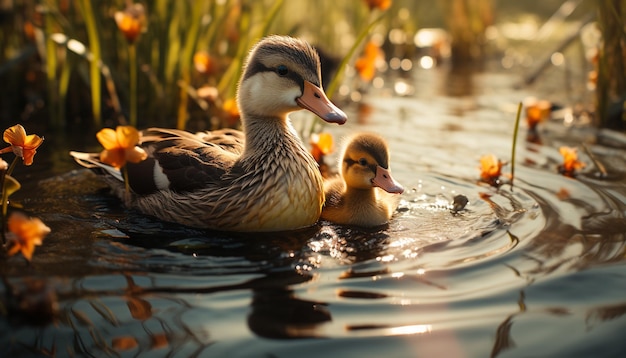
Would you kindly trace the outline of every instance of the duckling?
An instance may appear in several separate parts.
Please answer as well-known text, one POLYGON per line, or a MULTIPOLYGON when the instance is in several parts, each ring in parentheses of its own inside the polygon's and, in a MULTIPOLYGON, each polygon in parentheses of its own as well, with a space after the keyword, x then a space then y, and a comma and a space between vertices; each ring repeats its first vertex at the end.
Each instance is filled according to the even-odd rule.
POLYGON ((237 100, 241 115, 242 131, 228 130, 195 134, 173 129, 151 128, 142 132, 141 146, 148 152, 148 159, 138 164, 127 163, 131 197, 126 195, 120 172, 99 162, 97 154, 71 152, 78 163, 88 167, 104 168, 115 193, 131 207, 159 219, 192 227, 243 232, 256 232, 292 230, 313 225, 319 218, 324 200, 323 183, 316 161, 307 151, 288 118, 288 113, 301 109, 309 110, 327 122, 344 124, 348 117, 328 99, 322 88, 319 57, 315 49, 306 42, 292 37, 274 35, 264 38, 252 48, 246 60, 238 88, 237 100))
POLYGON ((399 202, 399 196, 393 194, 401 194, 404 190, 402 186, 392 178, 389 166, 389 155, 386 142, 381 136, 369 133, 358 133, 349 138, 341 156, 339 166, 340 175, 326 181, 324 186, 326 201, 321 215, 321 219, 339 224, 364 227, 374 227, 383 225, 389 221, 399 202))

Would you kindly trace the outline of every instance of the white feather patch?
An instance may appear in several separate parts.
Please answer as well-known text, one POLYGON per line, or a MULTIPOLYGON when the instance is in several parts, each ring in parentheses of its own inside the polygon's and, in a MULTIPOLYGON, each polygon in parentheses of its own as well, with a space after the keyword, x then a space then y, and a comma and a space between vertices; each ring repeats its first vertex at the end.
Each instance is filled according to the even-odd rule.
POLYGON ((153 170, 153 175, 155 186, 160 190, 169 188, 170 182, 166 175, 164 173, 162 168, 156 160, 155 163, 153 170))

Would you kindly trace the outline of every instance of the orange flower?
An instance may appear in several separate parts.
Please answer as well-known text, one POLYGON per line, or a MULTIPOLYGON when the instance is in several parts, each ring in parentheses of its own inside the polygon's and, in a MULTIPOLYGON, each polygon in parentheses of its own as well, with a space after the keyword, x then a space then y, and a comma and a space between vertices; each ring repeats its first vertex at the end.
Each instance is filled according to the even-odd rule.
POLYGON ((482 181, 488 183, 492 185, 496 183, 501 175, 501 171, 503 164, 494 154, 488 154, 490 155, 485 155, 480 158, 480 168, 481 172, 480 177, 482 181))
POLYGON ((195 67, 197 71, 204 74, 208 74, 212 73, 215 69, 215 61, 206 51, 202 51, 194 54, 193 58, 193 62, 195 67))
POLYGON ((559 167, 559 171, 565 175, 569 176, 573 176, 576 170, 581 169, 585 167, 585 163, 578 160, 577 149, 570 147, 563 146, 558 149, 560 153, 563 157, 563 163, 559 167))
POLYGON ((365 0, 366 4, 369 6, 370 10, 376 9, 376 8, 380 10, 384 10, 388 9, 391 5, 391 0, 365 0))
POLYGON ((138 3, 133 4, 129 4, 124 11, 119 11, 115 12, 114 17, 119 30, 121 31, 129 43, 135 43, 141 32, 145 31, 146 25, 146 21, 145 10, 142 4, 138 3))
POLYGON ((4 141, 10 144, 10 147, 0 150, 0 154, 12 151, 18 157, 22 158, 25 165, 30 166, 33 162, 33 158, 36 152, 36 150, 43 142, 43 138, 33 134, 27 136, 24 127, 18 124, 5 130, 3 137, 4 141))
POLYGON ((331 134, 324 132, 325 133, 315 133, 311 135, 310 143, 311 145, 311 154, 319 164, 321 162, 323 157, 328 154, 332 152, 333 148, 333 138, 331 134))
POLYGON ((526 107, 526 116, 528 127, 532 130, 536 128, 539 123, 544 121, 550 117, 552 104, 546 100, 530 100, 526 107))
POLYGON ((118 126, 115 130, 108 128, 104 128, 97 133, 97 138, 104 148, 100 155, 100 160, 104 163, 108 164, 118 169, 124 166, 127 162, 138 163, 147 158, 147 153, 141 148, 137 146, 140 139, 140 134, 133 126, 118 126))
POLYGON ((10 256, 14 255, 19 252, 21 252, 24 258, 30 261, 36 246, 40 246, 44 238, 51 231, 39 218, 30 218, 21 213, 12 213, 8 219, 8 231, 6 234, 6 238, 10 248, 7 254, 10 256))
POLYGON ((227 126, 231 126, 235 124, 239 120, 240 116, 238 105, 235 99, 229 99, 224 101, 222 105, 222 109, 223 117, 227 126))
POLYGON ((368 82, 372 80, 376 72, 376 64, 379 58, 383 58, 383 53, 381 49, 374 43, 370 41, 366 45, 363 52, 363 55, 357 59, 355 63, 355 67, 359 75, 363 80, 368 82))

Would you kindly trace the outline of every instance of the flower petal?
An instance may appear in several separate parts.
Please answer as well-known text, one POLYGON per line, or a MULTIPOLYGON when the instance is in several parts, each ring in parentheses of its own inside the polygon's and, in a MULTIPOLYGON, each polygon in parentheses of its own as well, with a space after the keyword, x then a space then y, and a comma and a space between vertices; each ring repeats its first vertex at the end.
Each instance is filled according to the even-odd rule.
POLYGON ((35 153, 36 155, 36 150, 32 149, 26 150, 27 149, 23 150, 23 161, 24 165, 28 166, 32 165, 34 157, 35 153))
MULTIPOLYGON (((12 256, 19 252, 21 249, 21 245, 16 241, 11 241, 13 242, 7 252, 7 256, 12 256)), ((9 239, 8 237, 7 239, 9 239)))
POLYGON ((110 128, 104 128, 97 133, 96 136, 98 140, 105 149, 106 150, 112 150, 120 147, 117 138, 116 131, 110 128))
POLYGON ((43 223, 39 218, 30 218, 21 213, 12 213, 8 219, 8 227, 7 240, 11 246, 8 252, 9 257, 20 251, 26 260, 30 261, 36 246, 41 245, 44 237, 50 232, 50 228, 43 223))
POLYGON ((100 155, 100 159, 103 163, 108 164, 118 169, 122 167, 126 164, 125 154, 124 150, 119 148, 114 148, 116 149, 102 151, 100 155))
POLYGON ((137 146, 133 147, 135 148, 130 149, 126 149, 125 154, 126 160, 133 163, 138 163, 146 159, 147 158, 147 154, 144 149, 141 148, 137 146))
POLYGON ((117 140, 121 147, 126 149, 135 147, 139 142, 140 136, 138 130, 131 126, 119 126, 116 128, 117 140))
POLYGON ((37 136, 39 135, 32 134, 27 136, 26 137, 24 143, 24 148, 34 149, 38 148, 43 142, 44 138, 37 136))
POLYGON ((35 245, 31 242, 29 241, 24 243, 21 247, 21 251, 22 255, 26 260, 31 261, 35 248, 35 245))
POLYGON ((26 131, 22 125, 17 124, 5 130, 3 137, 4 141, 14 146, 20 146, 24 144, 26 137, 26 131))

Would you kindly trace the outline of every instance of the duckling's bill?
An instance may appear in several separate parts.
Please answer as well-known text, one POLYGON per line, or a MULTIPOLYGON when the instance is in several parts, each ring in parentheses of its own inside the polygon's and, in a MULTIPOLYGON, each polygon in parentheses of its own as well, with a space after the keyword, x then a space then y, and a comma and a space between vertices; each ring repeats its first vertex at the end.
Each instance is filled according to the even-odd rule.
POLYGON ((377 166, 376 171, 376 176, 372 179, 372 183, 376 186, 379 187, 389 193, 398 194, 403 193, 404 189, 401 184, 398 183, 391 175, 390 171, 380 166, 377 166))
POLYGON ((327 122, 331 123, 344 124, 347 119, 347 115, 330 101, 321 88, 308 81, 304 81, 303 95, 296 99, 297 105, 314 113, 327 122))

